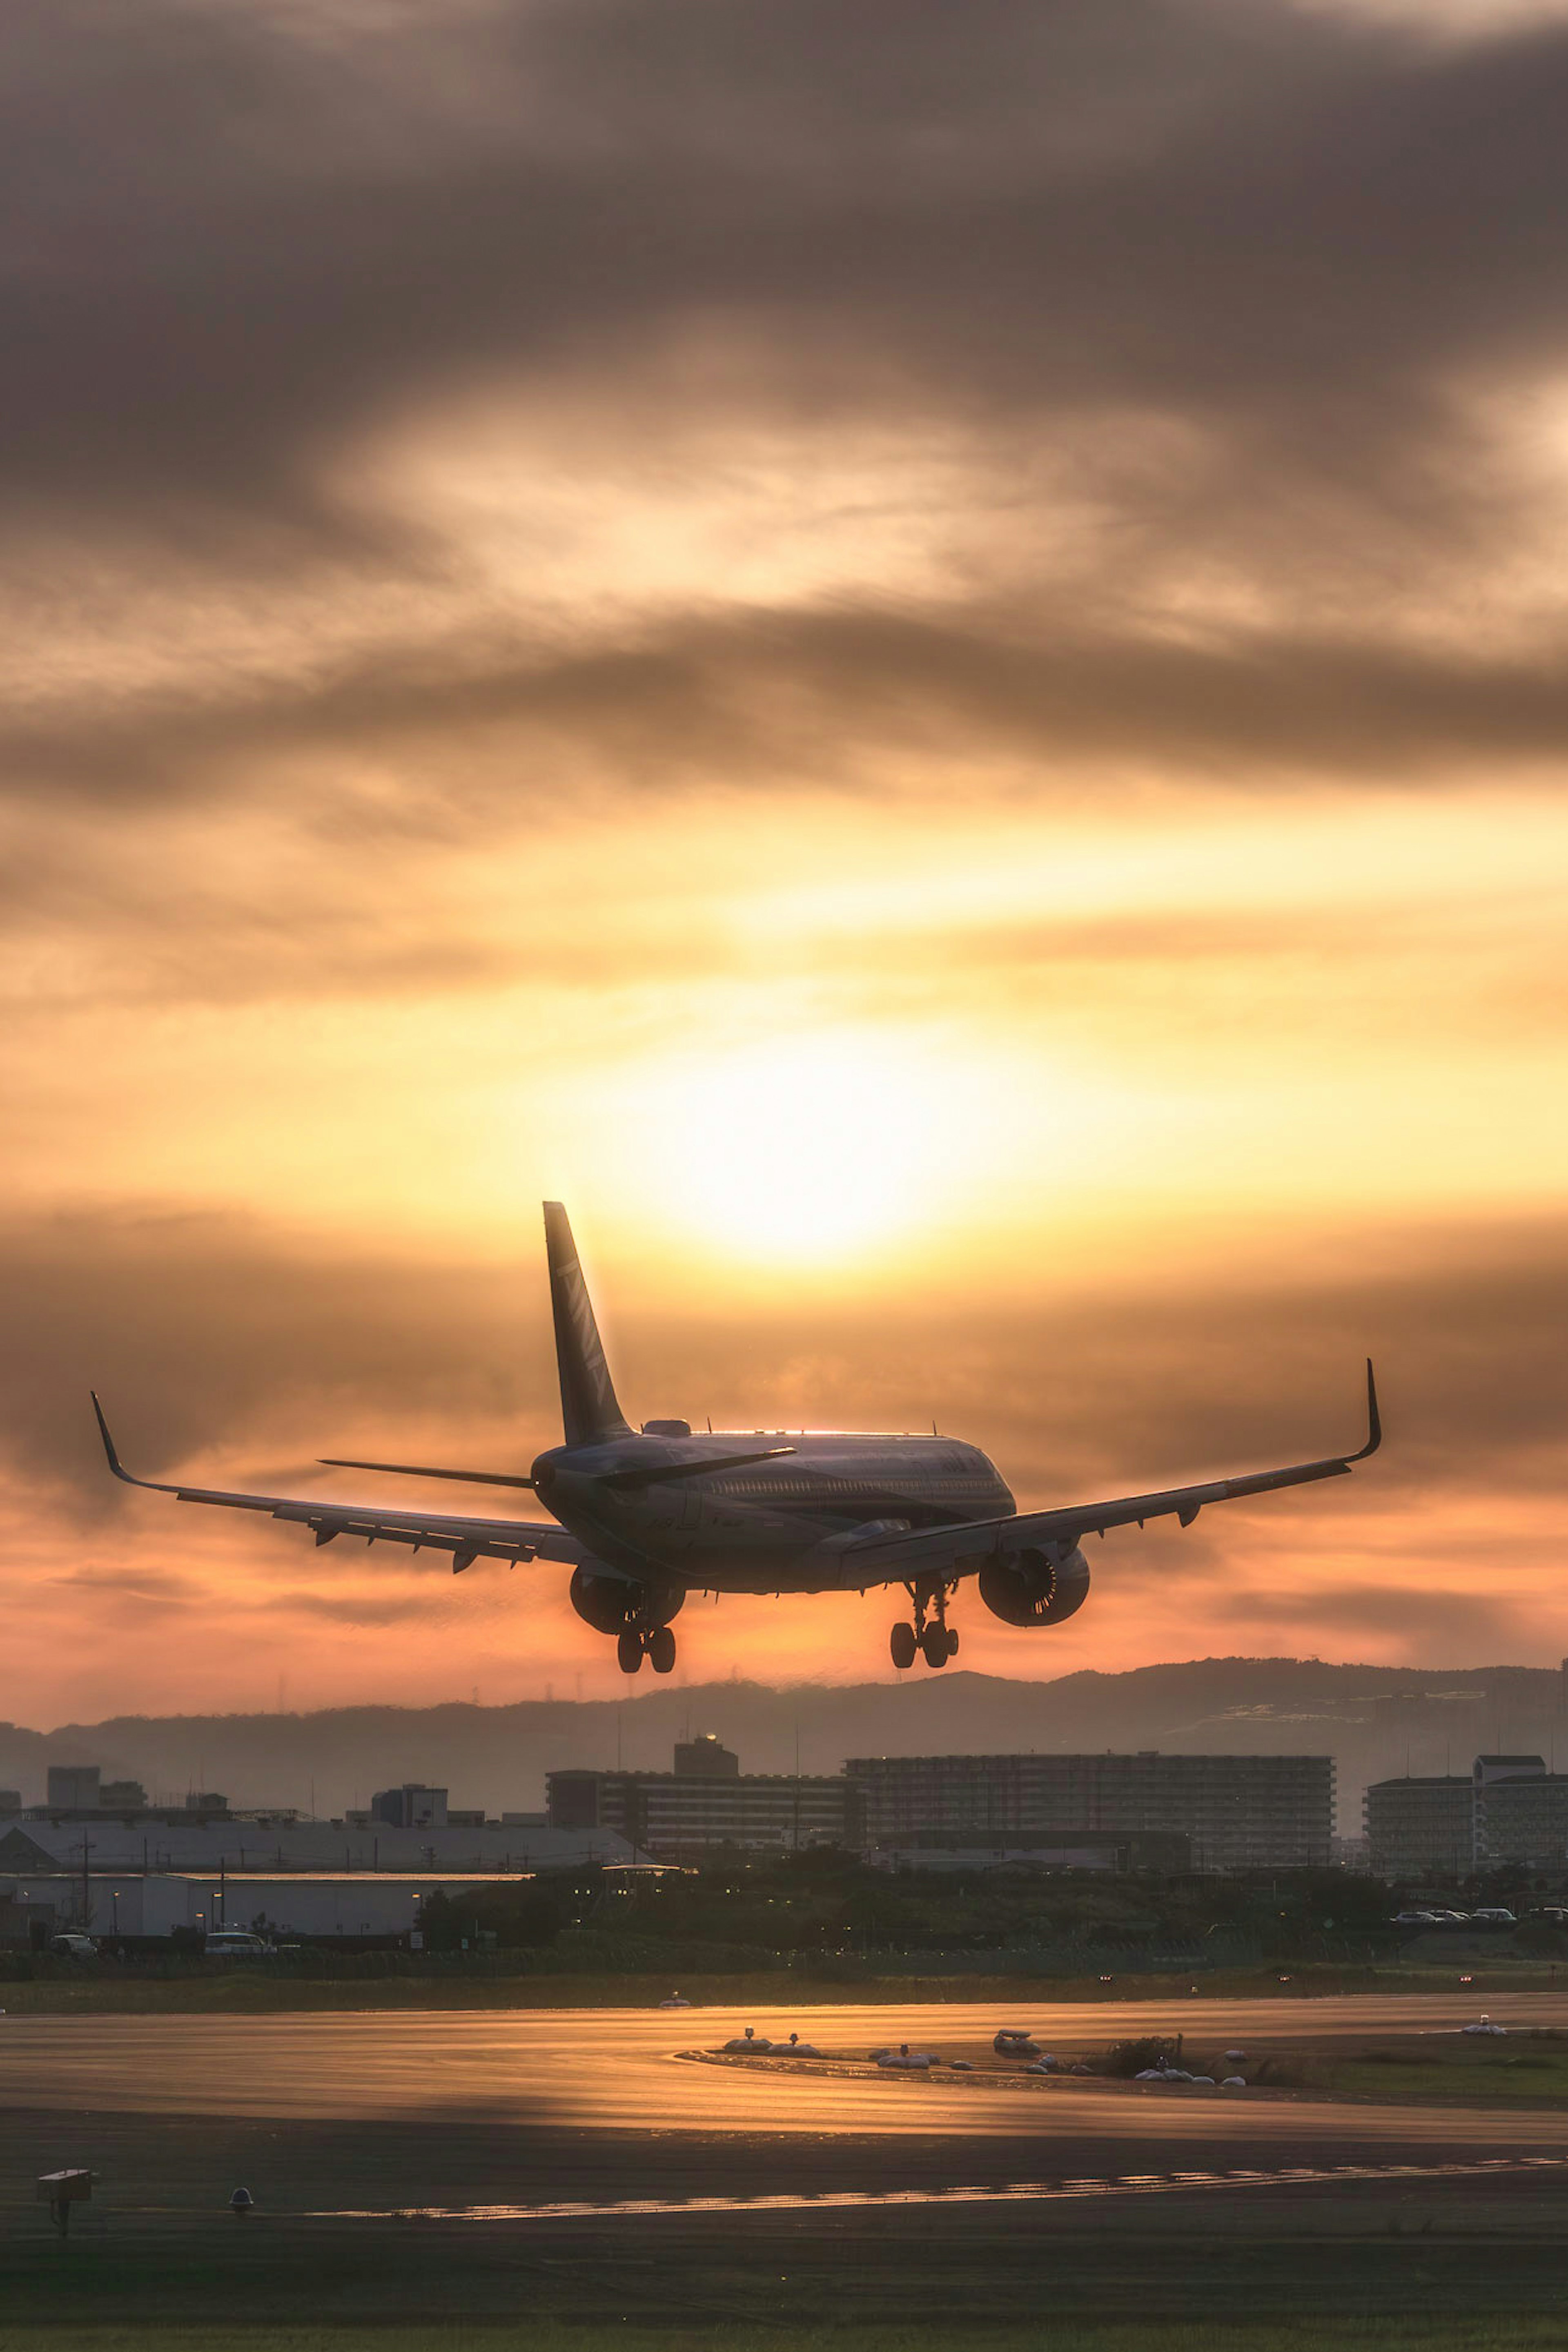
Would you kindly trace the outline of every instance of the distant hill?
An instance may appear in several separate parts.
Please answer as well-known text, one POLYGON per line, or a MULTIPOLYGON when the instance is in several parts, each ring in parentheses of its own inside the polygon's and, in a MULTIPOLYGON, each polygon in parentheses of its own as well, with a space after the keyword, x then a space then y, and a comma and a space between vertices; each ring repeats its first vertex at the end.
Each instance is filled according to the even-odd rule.
POLYGON ((539 1807, 547 1769, 569 1766, 667 1767, 672 1743, 687 1730, 716 1732, 752 1771, 789 1772, 809 1772, 834 1771, 852 1754, 1156 1748, 1177 1752, 1331 1753, 1337 1759, 1343 1829, 1359 1827, 1361 1791, 1368 1780, 1403 1772, 1465 1771, 1480 1749, 1532 1749, 1568 1767, 1564 1677, 1554 1670, 1516 1667, 1408 1669, 1281 1659, 1222 1658, 1029 1682, 958 1671, 858 1685, 772 1685, 736 1680, 681 1687, 644 1685, 618 1702, 531 1701, 506 1706, 352 1707, 306 1714, 115 1718, 39 1732, 0 1723, 0 1785, 20 1787, 26 1801, 41 1801, 48 1763, 99 1762, 107 1777, 139 1779, 152 1793, 181 1798, 189 1788, 222 1789, 235 1804, 289 1803, 335 1815, 380 1787, 413 1778, 449 1787, 454 1804, 483 1805, 489 1813, 539 1807))

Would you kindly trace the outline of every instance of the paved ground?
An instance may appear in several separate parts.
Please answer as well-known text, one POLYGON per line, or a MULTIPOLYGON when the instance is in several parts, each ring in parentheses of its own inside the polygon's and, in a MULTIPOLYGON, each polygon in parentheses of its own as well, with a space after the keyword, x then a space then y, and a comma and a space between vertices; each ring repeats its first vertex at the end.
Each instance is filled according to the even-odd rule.
MULTIPOLYGON (((0 2020, 0 2290, 22 2311, 39 2296, 57 2314, 119 2309, 152 2295, 167 2310, 302 2307, 349 2314, 503 2309, 523 2290, 539 2309, 686 2312, 841 2308, 850 2263, 867 2310, 1029 2309, 1048 2274, 1053 2299, 1082 2308, 1354 2307, 1558 2303, 1568 2292, 1568 2114, 1390 2105, 1037 2079, 1005 2087, 919 2078, 803 2075, 683 2061, 750 2022, 763 2034, 796 2029, 827 2050, 863 2051, 881 2040, 971 2046, 1000 2022, 1030 2025, 1063 2052, 1179 2026, 1195 2043, 1280 2053, 1409 2031, 1452 2032, 1473 2012, 1464 2000, 1356 1999, 1034 2009, 1001 2019, 988 2004, 789 2012, 571 2011, 0 2020), (35 2175, 73 2162, 103 2175, 89 2227, 62 2267, 31 2197, 35 2175), (223 2209, 242 2180, 259 2200, 254 2220, 236 2225, 223 2209)), ((1568 2026, 1568 1994, 1493 1997, 1500 2022, 1568 2026)))

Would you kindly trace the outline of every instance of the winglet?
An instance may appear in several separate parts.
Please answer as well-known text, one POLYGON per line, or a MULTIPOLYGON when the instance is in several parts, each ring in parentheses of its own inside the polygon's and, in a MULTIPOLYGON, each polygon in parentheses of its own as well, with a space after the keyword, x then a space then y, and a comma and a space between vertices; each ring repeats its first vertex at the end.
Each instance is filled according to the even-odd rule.
POLYGON ((110 1471, 118 1478, 127 1483, 141 1484, 125 1471, 120 1460, 97 1392, 89 1391, 110 1471))
POLYGON ((1372 1359, 1366 1360, 1368 1436, 1363 1447, 1345 1458, 1348 1464, 1366 1459, 1377 1451, 1382 1442, 1383 1433, 1372 1359))

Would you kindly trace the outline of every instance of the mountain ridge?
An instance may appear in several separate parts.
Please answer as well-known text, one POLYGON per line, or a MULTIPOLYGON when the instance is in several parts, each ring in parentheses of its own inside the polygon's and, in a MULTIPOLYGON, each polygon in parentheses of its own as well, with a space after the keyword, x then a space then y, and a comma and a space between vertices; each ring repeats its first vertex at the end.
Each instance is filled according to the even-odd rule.
POLYGON ((1468 1769, 1477 1752, 1520 1748, 1568 1765, 1568 1675, 1544 1666, 1397 1667, 1295 1658, 1231 1656, 1159 1664, 1110 1673, 1086 1667, 1048 1681, 948 1670, 939 1676, 840 1685, 741 1680, 644 1687, 612 1699, 535 1699, 487 1706, 455 1701, 423 1708, 366 1705, 305 1712, 122 1716, 38 1730, 0 1722, 0 1781, 41 1802, 48 1765, 99 1762, 106 1778, 139 1779, 154 1797, 179 1801, 189 1789, 222 1789, 235 1805, 289 1804, 331 1816, 403 1779, 448 1786, 454 1805, 483 1805, 488 1813, 540 1807, 547 1770, 570 1767, 668 1769, 673 1741, 689 1732, 712 1731, 739 1753, 743 1771, 832 1773, 852 1755, 1165 1748, 1173 1752, 1333 1754, 1337 1766, 1342 1831, 1359 1827, 1361 1792, 1369 1779, 1468 1769))

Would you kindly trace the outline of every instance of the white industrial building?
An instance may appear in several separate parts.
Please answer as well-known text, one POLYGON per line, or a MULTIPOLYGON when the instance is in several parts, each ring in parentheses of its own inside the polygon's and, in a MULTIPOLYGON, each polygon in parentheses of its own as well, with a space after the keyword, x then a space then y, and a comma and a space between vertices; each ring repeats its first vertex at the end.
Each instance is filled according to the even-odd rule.
POLYGON ((167 1937, 175 1930, 255 1929, 277 1937, 384 1937, 417 1930, 424 1900, 436 1891, 451 1895, 496 1884, 493 1875, 429 1874, 281 1874, 263 1872, 223 1874, 169 1874, 31 1873, 0 1880, 0 1940, 28 1941, 33 1919, 42 1920, 50 1933, 68 1927, 100 1937, 167 1937))
POLYGON ((0 1883, 11 1872, 32 1868, 155 1873, 268 1872, 279 1874, 427 1873, 497 1876, 633 1859, 631 1843, 614 1830, 542 1827, 528 1822, 402 1828, 367 1821, 364 1827, 308 1820, 267 1822, 163 1815, 127 1821, 108 1815, 56 1821, 35 1815, 0 1825, 0 1883))

